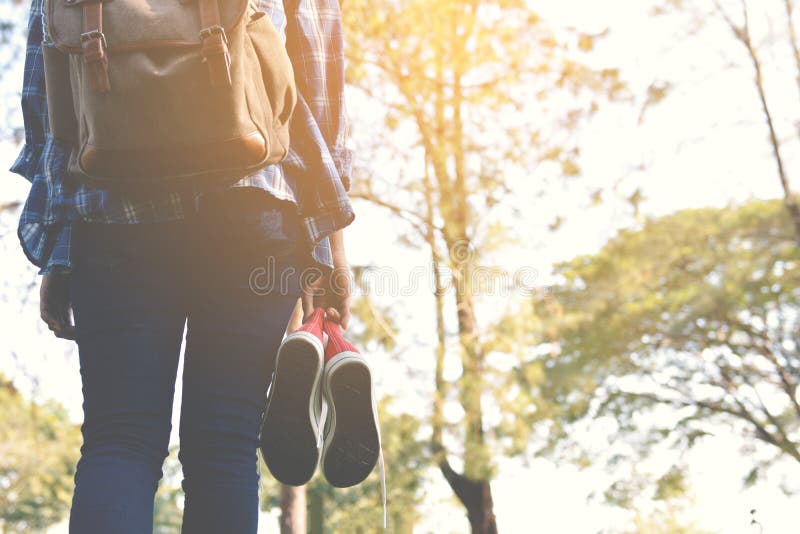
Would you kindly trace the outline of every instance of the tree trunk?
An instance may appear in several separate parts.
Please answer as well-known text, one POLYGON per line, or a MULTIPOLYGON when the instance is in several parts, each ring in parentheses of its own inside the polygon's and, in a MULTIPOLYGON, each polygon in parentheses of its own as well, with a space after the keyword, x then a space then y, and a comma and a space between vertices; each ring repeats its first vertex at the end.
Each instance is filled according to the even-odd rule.
POLYGON ((306 534, 306 490, 305 486, 294 487, 281 484, 280 504, 281 508, 280 522, 280 530, 281 534, 306 534))
POLYGON ((313 492, 309 495, 309 506, 308 510, 309 520, 309 534, 323 534, 324 530, 324 503, 323 496, 319 491, 313 492))
MULTIPOLYGON (((785 165, 781 152, 780 143, 773 118, 773 114, 767 99, 760 59, 751 38, 747 7, 746 2, 743 6, 744 24, 740 29, 730 19, 726 19, 734 34, 746 48, 754 70, 754 80, 759 99, 768 129, 769 139, 777 169, 779 179, 784 196, 784 204, 789 214, 795 230, 797 240, 800 241, 800 205, 791 190, 785 165)), ((787 13, 791 16, 791 6, 787 3, 787 13)))
POLYGON ((438 464, 445 460, 446 456, 442 443, 442 437, 444 422, 444 405, 447 385, 443 378, 446 341, 444 318, 444 289, 440 273, 441 261, 437 246, 434 222, 434 203, 432 193, 433 189, 428 171, 428 156, 426 152, 426 168, 424 184, 424 189, 426 204, 426 232, 425 239, 431 251, 431 263, 434 280, 434 298, 436 313, 436 323, 435 376, 432 422, 432 448, 435 462, 438 464))
POLYGON ((462 504, 466 508, 472 534, 497 534, 498 530, 493 509, 493 501, 490 482, 486 480, 472 480, 455 472, 446 460, 438 465, 445 478, 462 504))
POLYGON ((793 5, 792 0, 784 0, 784 6, 786 11, 789 42, 792 49, 796 67, 797 67, 796 71, 795 80, 799 90, 800 88, 800 49, 798 46, 797 36, 793 21, 794 6, 793 5))
MULTIPOLYGON (((482 410, 483 378, 483 354, 479 346, 473 296, 472 277, 475 260, 471 246, 470 231, 471 210, 468 201, 462 114, 463 98, 462 89, 463 57, 455 56, 452 68, 452 96, 445 94, 442 86, 438 88, 434 104, 436 124, 440 139, 429 139, 424 143, 427 157, 425 182, 426 218, 429 230, 426 240, 431 249, 436 283, 435 291, 437 318, 436 389, 434 398, 433 439, 434 457, 448 483, 466 510, 473 534, 492 534, 497 532, 490 482, 489 456, 484 437, 482 410), (464 459, 464 474, 457 473, 451 468, 442 442, 443 406, 446 398, 445 385, 442 374, 445 349, 443 307, 443 289, 438 271, 440 263, 432 226, 435 201, 444 222, 442 236, 447 247, 447 260, 454 284, 460 353, 463 371, 459 384, 459 401, 465 412, 464 459), (438 199, 433 198, 428 169, 432 169, 438 188, 438 199), (448 156, 452 158, 454 176, 451 177, 446 160, 448 156), (452 111, 452 118, 448 118, 445 109, 449 105, 452 111)), ((440 58, 435 65, 437 80, 445 77, 445 67, 440 58)), ((454 17, 452 32, 455 42, 466 38, 460 33, 454 17)), ((424 129, 420 123, 424 141, 424 129)))

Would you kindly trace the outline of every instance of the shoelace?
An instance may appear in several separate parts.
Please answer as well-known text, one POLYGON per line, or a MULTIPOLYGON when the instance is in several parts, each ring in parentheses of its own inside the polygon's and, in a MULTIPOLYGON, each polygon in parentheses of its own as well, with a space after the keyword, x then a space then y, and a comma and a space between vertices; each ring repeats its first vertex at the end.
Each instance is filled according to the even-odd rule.
POLYGON ((387 528, 387 501, 386 482, 384 460, 383 455, 382 446, 379 452, 379 467, 381 487, 382 498, 383 512, 383 526, 384 532, 387 528))
MULTIPOLYGON (((326 424, 324 423, 318 425, 318 430, 317 447, 319 448, 322 446, 326 424)), ((327 421, 327 413, 328 409, 327 402, 322 400, 321 404, 319 421, 327 421)))

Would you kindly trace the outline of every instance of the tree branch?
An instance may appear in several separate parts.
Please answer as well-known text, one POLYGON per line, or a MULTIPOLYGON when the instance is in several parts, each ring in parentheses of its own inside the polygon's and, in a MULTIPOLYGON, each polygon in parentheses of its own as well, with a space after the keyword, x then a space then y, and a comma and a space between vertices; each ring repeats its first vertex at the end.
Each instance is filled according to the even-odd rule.
POLYGON ((795 78, 799 90, 800 88, 800 49, 798 46, 797 36, 793 21, 793 17, 794 7, 791 0, 784 0, 784 4, 786 13, 789 39, 796 65, 797 71, 795 78))
POLYGON ((791 191, 788 178, 780 148, 780 144, 774 123, 773 114, 768 103, 765 91, 761 63, 751 38, 747 5, 746 0, 741 0, 743 15, 743 26, 737 26, 720 5, 718 0, 713 0, 716 8, 735 36, 744 46, 754 69, 755 83, 761 106, 769 130, 769 138, 781 185, 784 195, 784 203, 790 216, 795 229, 796 237, 800 241, 800 207, 791 191))
MULTIPOLYGON (((349 197, 355 199, 360 199, 368 201, 376 205, 387 209, 397 216, 410 224, 420 236, 424 238, 427 233, 429 224, 426 220, 410 211, 391 203, 381 199, 376 196, 366 192, 360 192, 356 191, 347 193, 349 197)), ((435 225, 431 228, 435 231, 441 231, 441 229, 435 225)))

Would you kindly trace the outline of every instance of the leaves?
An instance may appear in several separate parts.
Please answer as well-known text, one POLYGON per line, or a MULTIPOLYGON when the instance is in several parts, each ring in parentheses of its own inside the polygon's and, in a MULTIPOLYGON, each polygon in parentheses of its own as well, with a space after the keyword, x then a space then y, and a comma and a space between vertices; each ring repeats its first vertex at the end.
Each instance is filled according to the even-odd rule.
POLYGON ((685 495, 686 489, 686 473, 679 466, 674 466, 659 478, 656 484, 656 489, 655 498, 658 500, 667 500, 685 495))
MULTIPOLYGON (((682 415, 661 432, 643 437, 641 453, 669 438, 684 446, 692 446, 706 434, 705 422, 721 418, 742 423, 746 438, 761 440, 800 462, 800 407, 795 396, 800 357, 796 340, 800 315, 800 255, 785 208, 779 201, 754 201, 736 208, 687 210, 645 222, 640 230, 623 230, 596 254, 576 258, 556 267, 561 282, 551 293, 563 310, 563 317, 545 318, 536 339, 554 335, 560 353, 545 366, 546 376, 530 393, 554 405, 549 410, 567 424, 589 417, 613 416, 619 422, 619 435, 629 437, 643 434, 637 414, 663 405, 682 415)), ((659 481, 659 491, 668 495, 680 486, 677 472, 659 481)), ((567 438, 563 431, 550 435, 556 442, 567 438)), ((526 365, 541 361, 541 357, 533 357, 526 365)))
POLYGON ((79 427, 70 422, 63 407, 52 402, 37 404, 25 400, 7 379, 0 374, 0 489, 0 519, 6 532, 27 532, 44 529, 66 517, 72 497, 73 479, 81 441, 79 427))

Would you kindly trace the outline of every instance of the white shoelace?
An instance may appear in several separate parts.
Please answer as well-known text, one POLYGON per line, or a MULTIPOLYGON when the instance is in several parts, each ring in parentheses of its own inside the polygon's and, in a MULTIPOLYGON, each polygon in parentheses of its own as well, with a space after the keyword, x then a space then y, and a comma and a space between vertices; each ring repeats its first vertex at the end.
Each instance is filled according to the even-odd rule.
POLYGON ((320 415, 318 419, 318 431, 317 446, 318 448, 322 447, 324 437, 324 433, 327 420, 327 414, 328 408, 327 403, 323 400, 321 403, 320 411, 320 415))
POLYGON ((383 512, 383 526, 384 532, 387 528, 387 501, 386 482, 384 460, 382 450, 382 446, 379 452, 379 467, 381 487, 382 498, 383 512))

